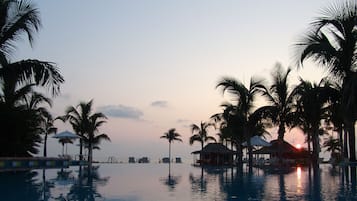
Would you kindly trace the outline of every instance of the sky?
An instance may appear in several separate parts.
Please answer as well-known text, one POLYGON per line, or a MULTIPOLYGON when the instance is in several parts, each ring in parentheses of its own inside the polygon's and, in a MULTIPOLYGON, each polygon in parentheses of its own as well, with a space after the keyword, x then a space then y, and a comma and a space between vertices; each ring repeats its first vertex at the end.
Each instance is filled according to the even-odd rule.
MULTIPOLYGON (((190 153, 200 148, 199 142, 190 147, 188 140, 191 135, 190 124, 198 124, 202 121, 208 121, 211 115, 222 112, 221 102, 230 101, 232 97, 222 95, 221 91, 215 88, 220 78, 224 76, 234 77, 248 85, 251 76, 259 76, 269 81, 271 71, 278 61, 285 67, 290 66, 295 70, 291 77, 292 81, 300 76, 306 79, 318 81, 324 73, 320 68, 308 63, 303 69, 297 70, 294 64, 294 45, 307 29, 309 25, 316 17, 321 16, 321 10, 335 1, 317 0, 275 0, 271 1, 255 0, 152 0, 148 1, 140 0, 73 1, 69 0, 55 1, 40 0, 32 2, 39 8, 42 26, 31 48, 25 39, 19 42, 19 47, 11 60, 34 59, 55 62, 66 82, 61 86, 61 94, 53 99, 54 103, 51 109, 54 116, 63 115, 67 106, 76 106, 81 101, 94 100, 94 111, 106 113, 108 120, 100 131, 109 135, 112 142, 103 142, 100 151, 95 151, 94 155, 100 161, 112 156, 126 162, 128 156, 140 157, 147 156, 155 160, 168 155, 168 141, 158 138, 173 127, 182 135, 183 143, 175 142, 172 147, 173 156, 191 159, 190 153)), ((301 131, 295 130, 287 134, 285 139, 295 145, 305 143, 301 131)), ((54 139, 50 137, 48 151, 50 155, 55 156, 61 152, 61 145, 54 139)), ((67 123, 56 122, 59 132, 72 129, 67 123)), ((68 154, 78 154, 78 146, 68 145, 68 154)), ((276 138, 276 130, 272 129, 269 139, 276 138)), ((216 137, 217 131, 211 129, 208 134, 216 137)))

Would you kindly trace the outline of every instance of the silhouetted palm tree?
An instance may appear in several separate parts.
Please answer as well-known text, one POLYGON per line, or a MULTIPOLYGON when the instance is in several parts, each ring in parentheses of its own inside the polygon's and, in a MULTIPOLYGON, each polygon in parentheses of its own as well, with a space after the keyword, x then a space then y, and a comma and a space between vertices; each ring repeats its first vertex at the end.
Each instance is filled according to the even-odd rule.
POLYGON ((266 97, 270 105, 264 107, 265 114, 269 116, 273 123, 278 126, 278 140, 282 142, 284 138, 285 128, 288 127, 290 114, 294 106, 293 97, 289 88, 288 78, 291 71, 291 69, 284 70, 281 64, 277 63, 272 73, 272 83, 269 87, 261 88, 264 96, 266 97))
MULTIPOLYGON (((241 82, 232 78, 225 77, 220 80, 217 87, 222 87, 223 93, 227 91, 234 96, 237 105, 233 107, 232 106, 226 107, 232 109, 229 114, 233 114, 234 124, 236 124, 236 132, 232 135, 239 135, 243 136, 243 139, 247 141, 249 157, 249 162, 251 168, 252 166, 252 147, 249 139, 254 135, 258 134, 263 127, 261 123, 260 123, 263 116, 263 110, 259 109, 255 110, 254 103, 257 93, 260 93, 264 87, 261 80, 251 79, 249 88, 245 87, 245 85, 241 82)), ((237 147, 241 148, 241 140, 237 140, 238 142, 237 147)), ((239 139, 239 137, 235 137, 233 138, 239 139)))
POLYGON ((84 135, 87 133, 86 128, 88 128, 90 123, 89 122, 89 117, 91 114, 92 106, 93 102, 92 100, 87 103, 85 102, 80 102, 80 104, 75 107, 71 106, 67 108, 65 113, 67 113, 61 119, 64 121, 68 120, 76 134, 80 137, 80 148, 79 159, 83 161, 83 145, 84 135))
POLYGON ((243 164, 243 148, 242 144, 245 140, 245 137, 243 132, 242 131, 242 124, 240 123, 242 118, 240 114, 238 113, 237 112, 237 107, 232 104, 227 102, 220 105, 223 107, 223 112, 221 113, 216 114, 211 117, 215 122, 219 124, 219 128, 222 138, 226 140, 231 142, 231 146, 232 150, 234 145, 235 146, 237 151, 237 155, 236 157, 238 160, 238 164, 243 164))
POLYGON ((110 141, 110 139, 107 134, 98 134, 99 128, 101 126, 106 122, 107 117, 102 113, 93 113, 89 118, 89 127, 85 130, 87 130, 87 135, 84 136, 84 140, 85 142, 88 146, 88 161, 90 165, 92 163, 93 151, 93 147, 94 145, 98 146, 98 144, 102 141, 100 140, 105 140, 110 141))
MULTIPOLYGON (((179 141, 182 142, 181 136, 178 132, 177 134, 176 130, 173 128, 171 129, 159 138, 163 139, 167 139, 169 143, 169 163, 171 163, 171 143, 175 141, 179 141)), ((169 174, 170 176, 170 173, 169 174)))
POLYGON ((52 95, 58 95, 60 85, 64 80, 57 68, 53 63, 31 59, 14 62, 10 61, 10 57, 16 47, 16 41, 21 38, 22 34, 26 34, 31 45, 32 44, 34 35, 40 26, 40 22, 38 10, 34 5, 26 1, 16 0, 4 0, 0 2, 0 98, 0 111, 4 119, 0 117, 0 125, 4 137, 1 142, 1 146, 6 151, 1 151, 0 155, 15 156, 29 156, 38 152, 37 147, 41 139, 38 134, 38 130, 41 119, 38 113, 38 108, 34 109, 28 109, 25 102, 25 98, 30 96, 34 91, 34 86, 44 87, 52 91, 52 95))
POLYGON ((204 145, 204 143, 211 140, 212 141, 216 142, 216 140, 213 136, 209 136, 207 131, 209 127, 213 127, 215 125, 211 123, 201 122, 199 126, 195 124, 191 124, 190 127, 191 127, 191 131, 193 135, 190 137, 189 142, 190 145, 193 145, 194 142, 197 141, 201 143, 201 150, 203 149, 204 145))
POLYGON ((66 109, 66 115, 61 118, 64 120, 68 120, 72 126, 73 130, 80 136, 80 160, 82 160, 83 156, 82 154, 84 142, 88 145, 88 161, 91 165, 92 158, 92 154, 93 144, 97 145, 101 140, 111 140, 106 134, 101 134, 97 135, 98 129, 102 124, 106 123, 105 119, 107 119, 103 113, 93 113, 92 109, 93 99, 88 102, 82 102, 76 107, 71 106, 66 109))
POLYGON ((43 140, 44 144, 43 151, 44 157, 47 157, 47 138, 49 134, 56 133, 57 129, 54 125, 54 120, 52 116, 49 112, 47 108, 42 105, 45 104, 51 107, 52 105, 52 100, 37 92, 34 92, 29 95, 24 97, 24 102, 26 109, 31 110, 33 110, 36 114, 38 121, 38 133, 43 134, 45 135, 43 140))
POLYGON ((355 131, 354 126, 357 116, 357 58, 356 54, 357 50, 356 24, 357 12, 357 3, 354 1, 345 1, 340 4, 334 4, 325 10, 324 15, 313 22, 306 34, 297 45, 298 49, 297 55, 300 65, 306 60, 311 58, 314 61, 326 67, 335 78, 342 80, 342 99, 341 104, 344 116, 344 122, 349 139, 350 157, 350 161, 356 161, 355 144, 355 131))
POLYGON ((20 38, 25 32, 31 45, 34 37, 34 33, 38 31, 41 25, 39 13, 38 9, 31 3, 27 1, 23 0, 2 0, 0 3, 0 51, 2 55, 10 55, 16 46, 15 42, 20 38))
MULTIPOLYGON (((339 91, 333 88, 331 83, 325 78, 321 80, 319 84, 315 84, 305 80, 300 79, 300 84, 296 87, 292 93, 295 97, 297 106, 296 110, 297 118, 292 119, 296 120, 300 119, 298 126, 304 130, 308 135, 307 139, 308 145, 312 139, 313 149, 313 164, 317 165, 318 163, 320 149, 319 138, 322 128, 321 124, 323 119, 327 119, 328 112, 329 106, 334 102, 338 101, 340 96, 339 91)), ((310 148, 310 144, 308 147, 310 148)))

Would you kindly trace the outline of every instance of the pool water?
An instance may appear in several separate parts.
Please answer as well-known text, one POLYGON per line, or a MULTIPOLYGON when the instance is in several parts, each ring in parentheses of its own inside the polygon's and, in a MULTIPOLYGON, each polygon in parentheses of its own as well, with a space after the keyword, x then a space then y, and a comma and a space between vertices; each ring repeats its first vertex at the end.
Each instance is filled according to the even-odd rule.
POLYGON ((67 200, 92 201, 96 200, 117 201, 168 201, 172 200, 179 201, 196 201, 207 200, 211 201, 238 200, 357 200, 356 177, 356 167, 333 168, 329 165, 320 165, 320 169, 316 171, 303 167, 296 167, 281 171, 266 171, 254 168, 250 173, 245 167, 241 172, 234 168, 223 168, 211 167, 207 168, 195 167, 188 164, 172 164, 169 172, 168 164, 100 164, 88 175, 87 168, 76 166, 65 169, 52 169, 17 172, 0 172, 0 201, 41 200, 58 200, 63 201, 67 200))

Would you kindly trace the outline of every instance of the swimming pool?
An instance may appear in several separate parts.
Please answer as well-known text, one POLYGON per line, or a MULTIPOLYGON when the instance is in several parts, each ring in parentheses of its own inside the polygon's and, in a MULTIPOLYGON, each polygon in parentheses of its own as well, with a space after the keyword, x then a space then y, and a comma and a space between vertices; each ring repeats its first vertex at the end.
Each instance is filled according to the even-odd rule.
POLYGON ((65 169, 52 169, 17 172, 0 172, 0 200, 9 201, 30 200, 77 200, 136 201, 166 201, 173 200, 177 201, 226 200, 357 200, 356 185, 356 167, 338 168, 333 168, 329 165, 321 165, 320 169, 317 174, 304 167, 293 168, 283 172, 267 172, 260 169, 254 169, 250 174, 245 169, 242 173, 234 168, 206 168, 194 167, 188 164, 172 164, 170 175, 168 164, 100 164, 94 172, 88 177, 87 168, 76 166, 65 169))

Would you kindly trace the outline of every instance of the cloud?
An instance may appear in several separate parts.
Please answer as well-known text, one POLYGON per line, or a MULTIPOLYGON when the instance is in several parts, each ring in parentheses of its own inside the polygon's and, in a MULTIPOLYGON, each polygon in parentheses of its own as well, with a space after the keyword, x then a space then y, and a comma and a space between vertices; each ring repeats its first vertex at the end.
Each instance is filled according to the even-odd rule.
POLYGON ((96 108, 100 111, 106 115, 112 117, 122 118, 133 119, 140 119, 141 116, 143 116, 143 112, 136 108, 130 107, 131 106, 117 105, 106 105, 108 106, 103 106, 96 108))
POLYGON ((151 106, 155 107, 164 108, 168 107, 168 102, 167 101, 157 100, 159 101, 155 101, 151 103, 151 106))
POLYGON ((189 123, 192 121, 185 119, 179 119, 178 118, 177 123, 189 123))

